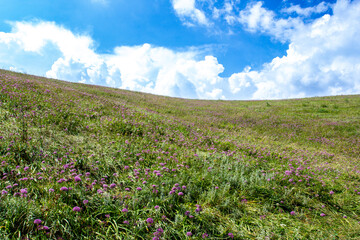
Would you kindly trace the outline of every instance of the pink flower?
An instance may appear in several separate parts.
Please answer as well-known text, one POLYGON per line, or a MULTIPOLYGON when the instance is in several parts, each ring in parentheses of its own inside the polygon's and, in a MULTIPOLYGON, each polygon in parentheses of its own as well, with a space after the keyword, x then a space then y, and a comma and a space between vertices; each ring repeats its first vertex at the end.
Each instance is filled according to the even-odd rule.
POLYGON ((35 219, 34 222, 34 224, 41 224, 42 221, 39 219, 35 219))
POLYGON ((81 210, 81 208, 77 206, 73 208, 73 211, 78 212, 82 211, 81 210))

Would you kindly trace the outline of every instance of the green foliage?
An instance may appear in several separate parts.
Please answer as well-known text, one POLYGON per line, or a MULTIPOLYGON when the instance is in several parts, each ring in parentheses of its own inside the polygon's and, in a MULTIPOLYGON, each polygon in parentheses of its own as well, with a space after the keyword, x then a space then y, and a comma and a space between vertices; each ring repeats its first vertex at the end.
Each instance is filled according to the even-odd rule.
POLYGON ((360 153, 360 97, 356 95, 277 101, 205 101, 170 98, 116 89, 70 83, 0 70, 0 239, 152 239, 155 235, 162 239, 201 239, 208 234, 208 239, 268 239, 360 239, 360 221, 359 157, 360 153), (35 223, 34 219, 41 219, 41 224, 35 223))

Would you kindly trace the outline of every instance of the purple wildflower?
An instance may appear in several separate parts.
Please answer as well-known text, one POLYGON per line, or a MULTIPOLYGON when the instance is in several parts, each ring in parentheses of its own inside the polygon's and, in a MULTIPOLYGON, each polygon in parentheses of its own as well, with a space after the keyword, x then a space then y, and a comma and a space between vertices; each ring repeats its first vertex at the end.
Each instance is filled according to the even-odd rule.
POLYGON ((125 208, 121 210, 123 211, 121 212, 127 213, 129 211, 127 210, 129 209, 125 208))
POLYGON ((81 210, 81 208, 77 206, 76 205, 73 209, 73 211, 78 212, 82 211, 81 210))
POLYGON ((60 191, 68 191, 68 188, 66 187, 62 187, 61 186, 60 191))
POLYGON ((42 221, 39 219, 35 219, 34 222, 34 224, 41 224, 42 221))
POLYGON ((231 233, 230 233, 227 235, 231 238, 234 238, 234 235, 231 233))
POLYGON ((152 218, 148 218, 146 221, 147 223, 152 224, 154 222, 152 218))
POLYGON ((75 182, 77 182, 82 181, 80 177, 79 176, 75 176, 77 177, 74 177, 75 182))
POLYGON ((23 194, 24 194, 28 193, 26 188, 24 189, 20 189, 20 193, 23 194))
POLYGON ((87 200, 83 200, 83 204, 86 204, 90 201, 87 200))
POLYGON ((187 232, 186 235, 188 236, 192 236, 192 233, 191 232, 187 232))

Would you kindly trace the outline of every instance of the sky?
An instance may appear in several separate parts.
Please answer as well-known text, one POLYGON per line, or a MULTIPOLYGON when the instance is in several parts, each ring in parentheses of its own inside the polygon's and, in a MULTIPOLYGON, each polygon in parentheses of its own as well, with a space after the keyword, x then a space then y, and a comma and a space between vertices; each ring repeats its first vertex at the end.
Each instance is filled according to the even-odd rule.
POLYGON ((203 99, 246 100, 299 98, 317 96, 360 94, 360 0, 335 0, 329 1, 307 0, 246 1, 242 0, 54 0, 0 0, 0 68, 74 82, 99 85, 182 98, 203 99))

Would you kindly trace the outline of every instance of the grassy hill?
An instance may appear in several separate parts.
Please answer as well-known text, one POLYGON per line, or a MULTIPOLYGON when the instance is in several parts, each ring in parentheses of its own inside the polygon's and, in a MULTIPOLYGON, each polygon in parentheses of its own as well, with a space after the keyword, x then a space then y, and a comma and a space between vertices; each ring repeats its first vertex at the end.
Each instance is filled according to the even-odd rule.
POLYGON ((4 239, 232 239, 360 239, 360 95, 272 101, 213 101, 178 99, 116 89, 71 83, 0 70, 0 235, 4 239))

